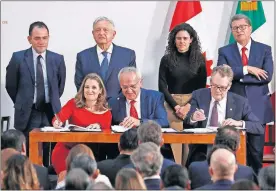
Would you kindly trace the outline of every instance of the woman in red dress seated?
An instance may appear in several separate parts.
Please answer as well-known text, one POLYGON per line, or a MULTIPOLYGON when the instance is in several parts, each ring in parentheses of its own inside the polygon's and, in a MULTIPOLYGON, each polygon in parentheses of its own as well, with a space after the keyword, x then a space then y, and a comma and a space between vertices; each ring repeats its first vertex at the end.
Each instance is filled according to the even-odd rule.
MULTIPOLYGON (((74 98, 70 100, 63 106, 61 110, 57 115, 59 119, 53 118, 52 123, 55 128, 60 128, 66 120, 69 120, 69 124, 72 124, 83 127, 86 127, 90 125, 100 125, 102 130, 106 129, 110 129, 112 117, 111 112, 108 107, 106 99, 106 92, 103 81, 101 79, 98 75, 94 73, 90 73, 85 77, 77 94, 74 98)), ((57 174, 66 169, 65 161, 68 154, 70 150, 76 143, 57 143, 52 153, 51 157, 53 166, 57 174)), ((96 144, 91 144, 93 152, 96 154, 99 150, 100 144, 94 143, 96 144)), ((104 151, 103 149, 100 150, 104 151)))

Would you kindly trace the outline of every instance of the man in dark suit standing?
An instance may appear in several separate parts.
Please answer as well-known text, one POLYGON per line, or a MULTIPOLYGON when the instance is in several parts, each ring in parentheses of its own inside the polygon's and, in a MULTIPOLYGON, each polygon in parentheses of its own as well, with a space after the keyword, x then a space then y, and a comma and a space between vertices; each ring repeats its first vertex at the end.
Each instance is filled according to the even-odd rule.
MULTIPOLYGON (((233 76, 233 72, 231 68, 226 65, 222 65, 214 68, 211 75, 211 81, 210 79, 211 88, 205 88, 197 90, 192 93, 191 108, 183 122, 197 128, 216 127, 233 126, 242 128, 246 128, 247 134, 259 135, 264 133, 264 130, 261 125, 258 118, 254 115, 249 104, 248 103, 247 99, 243 97, 228 91, 230 89, 233 76)), ((187 167, 192 161, 204 160, 199 153, 206 154, 206 145, 190 145, 190 150, 188 158, 187 167)), ((251 145, 249 141, 246 148, 255 146, 251 145)))
MULTIPOLYGON (((22 131, 26 137, 27 149, 28 152, 29 132, 34 128, 39 128, 50 125, 54 114, 55 113, 59 112, 61 107, 60 98, 63 92, 65 83, 66 73, 64 58, 62 55, 47 50, 49 38, 49 31, 47 26, 42 22, 37 22, 30 24, 28 40, 32 47, 28 49, 13 53, 12 57, 6 69, 6 89, 14 104, 15 111, 14 118, 14 125, 15 129, 22 131)), ((49 144, 43 144, 43 159, 44 165, 48 165, 49 155, 47 152, 47 148, 49 144)))
MULTIPOLYGON (((233 83, 230 91, 238 94, 248 99, 253 112, 259 119, 264 129, 265 128, 265 124, 273 121, 274 117, 269 92, 268 83, 272 80, 273 70, 273 63, 271 50, 270 46, 257 42, 251 39, 252 28, 250 19, 247 16, 240 14, 233 16, 230 24, 234 38, 235 38, 236 42, 223 47, 219 49, 218 65, 227 64, 233 69, 234 75, 233 83)), ((249 146, 247 150, 247 157, 248 165, 252 166, 255 172, 258 173, 258 170, 262 167, 262 163, 264 142, 264 134, 247 134, 247 141, 249 146)))
MULTIPOLYGON (((188 168, 190 180, 191 180, 191 189, 194 189, 202 186, 207 184, 211 182, 211 177, 208 170, 209 166, 207 160, 203 161, 200 161, 192 162, 188 168)), ((227 126, 222 128, 218 128, 218 131, 215 138, 214 145, 224 145, 228 147, 234 152, 235 154, 238 149, 240 144, 240 135, 238 130, 234 127, 230 126, 227 126)), ((234 180, 245 179, 251 180, 256 182, 257 184, 257 178, 252 168, 244 165, 237 164, 238 168, 234 175, 234 180)))
POLYGON ((77 54, 76 68, 75 75, 75 83, 77 90, 79 89, 83 79, 89 73, 95 73, 99 74, 104 82, 107 93, 108 99, 111 97, 116 97, 121 91, 121 90, 117 76, 121 68, 125 67, 130 66, 136 67, 136 56, 134 51, 130 49, 116 45, 112 42, 116 34, 115 27, 113 21, 105 17, 98 17, 93 24, 93 29, 92 33, 97 45, 91 48, 86 49, 77 54))
POLYGON ((137 130, 136 128, 131 128, 123 133, 120 137, 120 141, 118 144, 119 149, 120 153, 115 159, 109 159, 101 161, 97 163, 98 168, 102 174, 107 176, 114 187, 115 183, 115 179, 118 171, 125 166, 131 163, 130 156, 134 150, 138 147, 138 143, 137 130))

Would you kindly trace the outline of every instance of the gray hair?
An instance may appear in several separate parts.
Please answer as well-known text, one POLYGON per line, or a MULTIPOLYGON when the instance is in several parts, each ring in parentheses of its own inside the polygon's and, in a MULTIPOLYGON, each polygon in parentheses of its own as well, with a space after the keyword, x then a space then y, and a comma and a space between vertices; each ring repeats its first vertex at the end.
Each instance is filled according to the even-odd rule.
POLYGON ((244 19, 248 25, 252 26, 251 21, 249 18, 250 17, 245 16, 247 15, 241 14, 237 14, 235 15, 231 18, 230 22, 229 26, 230 24, 230 28, 232 28, 232 22, 238 20, 244 19))
POLYGON ((162 132, 161 127, 159 124, 152 120, 149 120, 149 121, 142 123, 139 127, 137 132, 138 138, 138 140, 142 143, 148 142, 152 142, 156 144, 157 146, 161 146, 160 145, 162 141, 162 132))
POLYGON ((120 82, 120 76, 124 73, 135 73, 137 78, 140 79, 142 78, 141 72, 136 68, 134 67, 125 67, 121 69, 118 74, 118 79, 120 82))
POLYGON ((222 65, 214 67, 212 71, 211 78, 212 80, 212 77, 218 73, 219 73, 221 77, 226 77, 224 76, 228 77, 230 84, 232 83, 233 77, 234 76, 233 71, 230 66, 229 66, 225 64, 222 65))
POLYGON ((95 26, 98 22, 103 21, 107 21, 112 25, 113 29, 114 30, 115 30, 115 26, 113 21, 110 19, 104 16, 99 16, 101 17, 96 18, 94 22, 93 23, 93 30, 95 26))
POLYGON ((151 142, 146 142, 148 143, 143 143, 139 145, 139 146, 132 154, 130 158, 135 167, 143 176, 144 177, 149 177, 160 173, 161 168, 163 163, 163 157, 160 151, 160 148, 155 144, 151 142))
POLYGON ((275 165, 270 165, 268 166, 263 168, 259 171, 258 178, 258 182, 261 190, 275 190, 275 165))

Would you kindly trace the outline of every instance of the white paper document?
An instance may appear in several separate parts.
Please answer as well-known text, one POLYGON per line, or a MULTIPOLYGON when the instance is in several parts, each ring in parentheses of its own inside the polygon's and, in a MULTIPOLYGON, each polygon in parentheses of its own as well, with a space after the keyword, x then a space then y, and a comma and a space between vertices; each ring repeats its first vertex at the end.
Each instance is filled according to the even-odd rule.
POLYGON ((44 132, 59 132, 70 131, 68 127, 64 126, 66 127, 60 128, 56 128, 49 126, 47 126, 40 129, 40 130, 44 132))
POLYGON ((215 129, 203 128, 193 128, 189 129, 184 129, 183 132, 190 133, 214 133, 218 130, 215 129))
POLYGON ((179 131, 174 130, 176 129, 170 128, 161 128, 162 132, 165 133, 175 133, 179 131))
POLYGON ((72 124, 69 124, 64 127, 60 128, 56 128, 48 126, 46 127, 41 128, 41 131, 48 132, 67 132, 71 131, 76 132, 80 131, 81 132, 85 131, 90 132, 100 132, 102 131, 100 127, 96 127, 95 125, 95 128, 90 125, 86 127, 83 127, 72 124))
POLYGON ((127 128, 123 126, 115 125, 113 126, 111 126, 112 131, 118 133, 122 133, 128 130, 129 129, 131 128, 127 128))

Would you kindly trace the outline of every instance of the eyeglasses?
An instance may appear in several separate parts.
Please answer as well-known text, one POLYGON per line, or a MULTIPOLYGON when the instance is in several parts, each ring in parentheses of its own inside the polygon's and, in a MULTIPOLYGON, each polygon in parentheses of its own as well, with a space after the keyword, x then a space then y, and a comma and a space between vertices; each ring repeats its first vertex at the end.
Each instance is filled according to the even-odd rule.
POLYGON ((129 88, 133 90, 137 88, 138 84, 141 80, 138 80, 134 85, 128 86, 122 86, 120 87, 124 90, 127 90, 129 88))
POLYGON ((232 27, 232 31, 238 31, 239 28, 242 32, 243 31, 247 28, 246 27, 250 26, 248 25, 241 25, 239 26, 232 27))
POLYGON ((227 90, 228 86, 224 87, 226 86, 220 86, 213 84, 211 84, 210 87, 213 88, 217 89, 221 92, 223 92, 227 90))

